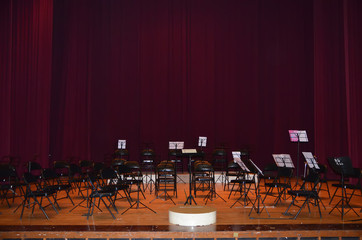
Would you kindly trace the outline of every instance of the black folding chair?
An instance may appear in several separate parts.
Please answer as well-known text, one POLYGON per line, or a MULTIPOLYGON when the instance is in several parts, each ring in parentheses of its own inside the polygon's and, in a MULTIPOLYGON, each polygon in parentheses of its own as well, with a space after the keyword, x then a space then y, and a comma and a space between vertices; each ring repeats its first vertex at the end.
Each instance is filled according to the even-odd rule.
POLYGON ((292 201, 286 210, 283 214, 286 215, 291 215, 288 212, 292 206, 295 206, 299 208, 298 212, 297 213, 292 219, 296 219, 302 210, 306 205, 308 206, 309 214, 311 213, 310 209, 310 205, 313 205, 318 207, 320 218, 322 218, 322 216, 319 204, 320 200, 318 192, 318 185, 320 181, 319 173, 314 170, 315 169, 310 169, 309 174, 305 177, 303 182, 299 190, 292 190, 288 191, 288 194, 292 196, 292 201), (301 201, 300 198, 304 198, 304 200, 301 206, 297 205, 296 202, 301 201))
POLYGON ((121 179, 116 170, 111 167, 105 167, 105 168, 101 170, 101 178, 102 182, 100 186, 101 189, 104 190, 114 191, 115 192, 114 201, 121 199, 126 198, 130 205, 131 205, 131 199, 128 191, 129 187, 129 186, 126 182, 121 179), (120 193, 121 192, 123 192, 124 196, 120 193))
POLYGON ((44 185, 44 189, 47 189, 51 191, 55 191, 56 196, 60 192, 64 192, 66 195, 62 197, 56 199, 59 200, 67 198, 71 201, 72 205, 74 205, 74 203, 69 193, 72 189, 72 185, 69 181, 65 182, 62 180, 60 175, 56 173, 54 169, 48 168, 49 169, 44 169, 42 173, 42 177, 44 185))
POLYGON ((30 173, 24 173, 23 178, 26 185, 26 191, 24 195, 24 199, 21 204, 22 208, 20 219, 22 219, 23 214, 26 206, 28 207, 32 206, 32 215, 33 215, 36 204, 43 213, 48 220, 49 218, 45 211, 45 207, 51 205, 57 214, 58 214, 58 212, 54 204, 51 200, 50 197, 56 202, 56 197, 55 199, 54 195, 56 192, 55 190, 42 188, 40 183, 38 182, 38 178, 34 176, 30 173), (42 201, 44 197, 45 198, 49 201, 49 205, 45 206, 42 205, 42 201))
POLYGON ((291 189, 291 179, 293 172, 293 168, 279 167, 278 169, 278 173, 273 182, 269 182, 265 183, 265 185, 268 189, 262 202, 264 203, 264 202, 268 195, 276 197, 275 201, 274 202, 274 206, 276 206, 282 199, 284 194, 285 196, 287 192, 287 191, 291 189), (274 189, 276 189, 278 193, 274 193, 274 189))
POLYGON ((91 189, 92 189, 88 200, 89 201, 88 208, 87 219, 89 219, 89 216, 92 216, 96 205, 96 201, 98 198, 99 202, 97 208, 101 211, 102 211, 99 207, 100 201, 103 203, 113 218, 114 219, 116 219, 110 208, 111 205, 118 214, 118 211, 112 199, 115 195, 116 193, 115 189, 102 189, 99 184, 97 180, 98 176, 95 174, 89 174, 88 179, 88 183, 91 189), (109 203, 107 204, 105 200, 103 199, 107 199, 109 203))

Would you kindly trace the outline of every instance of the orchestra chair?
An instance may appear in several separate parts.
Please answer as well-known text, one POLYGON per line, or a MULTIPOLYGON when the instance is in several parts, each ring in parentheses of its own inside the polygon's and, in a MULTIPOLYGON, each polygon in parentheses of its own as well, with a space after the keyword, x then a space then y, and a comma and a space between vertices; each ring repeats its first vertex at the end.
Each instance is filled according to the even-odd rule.
POLYGON ((218 147, 214 149, 212 153, 212 158, 211 163, 215 171, 219 171, 221 172, 220 176, 214 181, 216 182, 220 181, 221 183, 225 184, 225 174, 226 168, 228 163, 227 154, 226 150, 222 147, 218 147))
POLYGON ((110 167, 106 167, 101 170, 101 181, 100 188, 103 190, 113 190, 115 193, 114 199, 113 203, 117 200, 126 198, 129 204, 131 205, 131 199, 128 192, 129 186, 126 182, 121 179, 114 168, 110 167), (124 195, 123 195, 119 192, 123 192, 124 195))
POLYGON ((144 187, 144 191, 148 189, 149 187, 150 193, 152 193, 155 182, 153 178, 154 176, 155 170, 156 156, 154 150, 151 148, 145 148, 141 151, 140 158, 141 158, 140 163, 141 165, 141 169, 144 175, 144 181, 145 185, 144 187))
POLYGON ((162 161, 157 165, 156 169, 155 186, 155 192, 156 198, 151 201, 151 202, 155 200, 156 199, 162 199, 166 201, 169 200, 175 205, 175 203, 172 198, 174 195, 177 199, 177 175, 175 167, 175 163, 167 161, 162 161), (173 192, 172 196, 167 192, 173 192))
POLYGON ((318 208, 318 210, 320 218, 322 218, 322 216, 319 203, 321 202, 319 195, 319 188, 318 186, 320 182, 320 177, 318 172, 314 169, 310 169, 308 175, 305 177, 300 189, 296 190, 289 190, 288 193, 292 197, 292 201, 286 210, 283 214, 286 215, 291 215, 289 211, 293 205, 300 209, 298 211, 292 219, 296 219, 299 215, 304 207, 308 205, 309 215, 311 214, 310 207, 310 205, 319 207, 318 208), (301 206, 296 204, 300 202, 302 202, 301 206))
POLYGON ((23 176, 24 183, 26 184, 26 188, 23 201, 22 202, 19 206, 22 206, 21 215, 20 214, 20 219, 22 219, 25 207, 30 208, 32 205, 32 215, 33 215, 35 207, 37 205, 47 219, 49 220, 49 218, 45 210, 46 207, 51 205, 56 213, 58 214, 58 212, 55 206, 54 202, 56 202, 56 199, 54 195, 57 192, 53 189, 42 188, 42 184, 39 181, 39 177, 35 176, 28 172, 25 172, 23 176), (49 201, 49 205, 45 206, 42 205, 43 201, 42 202, 43 198, 45 198, 49 201), (51 198, 55 201, 53 202, 52 200, 51 202, 51 198))
POLYGON ((271 196, 275 197, 274 204, 272 205, 277 206, 280 201, 282 200, 283 196, 286 198, 286 194, 288 190, 291 190, 291 178, 293 174, 293 168, 282 167, 278 167, 278 171, 276 176, 272 182, 266 182, 265 185, 266 189, 267 187, 267 192, 266 192, 263 200, 262 203, 264 203, 267 196, 271 196), (274 191, 275 190, 278 192, 274 193, 274 191))
POLYGON ((100 211, 102 211, 99 207, 101 201, 107 209, 108 211, 111 215, 113 219, 117 219, 116 218, 110 208, 111 206, 118 214, 118 211, 114 203, 113 199, 116 193, 114 189, 108 188, 110 189, 102 189, 101 186, 98 181, 98 177, 99 177, 97 173, 90 173, 88 176, 88 180, 89 188, 91 189, 91 193, 89 194, 88 205, 87 203, 88 208, 87 219, 88 220, 90 216, 92 216, 94 212, 94 208, 97 207, 100 211), (96 206, 96 202, 98 199, 98 205, 96 206), (107 202, 105 200, 106 198, 107 202))

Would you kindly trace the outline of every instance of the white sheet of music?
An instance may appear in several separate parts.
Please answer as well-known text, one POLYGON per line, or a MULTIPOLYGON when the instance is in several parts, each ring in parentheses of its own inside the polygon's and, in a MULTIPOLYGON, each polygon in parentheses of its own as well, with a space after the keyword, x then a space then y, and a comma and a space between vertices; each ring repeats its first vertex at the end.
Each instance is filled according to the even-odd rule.
POLYGON ((295 167, 291 159, 290 154, 272 154, 275 162, 278 167, 284 167, 291 168, 295 168, 295 167))
POLYGON ((240 166, 242 170, 246 172, 250 172, 250 171, 241 159, 240 156, 241 156, 241 152, 234 151, 236 152, 232 152, 233 158, 235 163, 236 163, 240 166))
POLYGON ((118 149, 126 149, 126 140, 118 140, 118 149))
POLYGON ((303 155, 306 160, 307 163, 310 169, 311 168, 320 169, 318 164, 313 155, 311 152, 302 152, 303 155))

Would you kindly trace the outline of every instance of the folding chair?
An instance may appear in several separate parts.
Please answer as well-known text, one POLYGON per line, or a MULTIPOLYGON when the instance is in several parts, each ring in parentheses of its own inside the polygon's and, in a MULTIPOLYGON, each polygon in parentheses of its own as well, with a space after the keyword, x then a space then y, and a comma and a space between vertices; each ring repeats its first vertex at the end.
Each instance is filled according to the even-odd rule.
POLYGON ((32 215, 33 215, 36 204, 43 213, 47 219, 49 219, 48 215, 46 213, 44 208, 47 207, 42 205, 42 200, 45 196, 49 202, 49 206, 50 204, 58 215, 58 212, 54 204, 50 199, 51 196, 56 203, 56 200, 54 194, 57 192, 54 190, 41 188, 41 184, 39 184, 38 179, 38 178, 34 176, 30 173, 24 173, 23 178, 26 185, 26 191, 24 195, 24 199, 21 204, 22 208, 22 209, 20 217, 21 220, 24 212, 24 210, 25 206, 29 207, 32 206, 32 215))
POLYGON ((292 201, 286 210, 283 214, 285 215, 289 215, 291 214, 287 212, 290 210, 291 206, 295 206, 299 208, 298 212, 297 213, 292 219, 296 219, 302 210, 306 205, 308 206, 309 214, 311 213, 310 208, 310 204, 311 204, 318 207, 320 218, 322 218, 322 216, 319 203, 320 199, 318 193, 318 186, 320 179, 318 172, 314 169, 310 169, 309 174, 305 177, 303 182, 299 190, 292 190, 288 191, 288 194, 292 196, 292 201), (301 197, 305 199, 304 200, 301 206, 297 205, 296 202, 298 202, 301 197), (308 190, 307 185, 310 186, 308 190))

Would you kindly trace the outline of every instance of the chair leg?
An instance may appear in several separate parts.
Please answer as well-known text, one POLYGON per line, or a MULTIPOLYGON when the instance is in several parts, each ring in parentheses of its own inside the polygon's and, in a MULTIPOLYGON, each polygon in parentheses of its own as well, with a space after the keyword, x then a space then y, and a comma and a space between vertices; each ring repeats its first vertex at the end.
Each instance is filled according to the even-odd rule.
POLYGON ((106 203, 103 198, 100 198, 100 199, 106 207, 112 216, 114 220, 115 218, 116 220, 116 218, 112 212, 109 207, 106 203))
POLYGON ((294 206, 294 204, 296 197, 297 196, 291 196, 293 197, 292 201, 286 210, 283 214, 283 215, 287 215, 289 210, 290 209, 293 204, 294 206))
MULTIPOLYGON (((329 203, 329 205, 330 205, 334 198, 339 187, 336 187, 335 191, 329 203)), ((342 189, 342 191, 343 191, 343 190, 342 189)))

